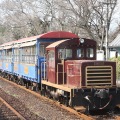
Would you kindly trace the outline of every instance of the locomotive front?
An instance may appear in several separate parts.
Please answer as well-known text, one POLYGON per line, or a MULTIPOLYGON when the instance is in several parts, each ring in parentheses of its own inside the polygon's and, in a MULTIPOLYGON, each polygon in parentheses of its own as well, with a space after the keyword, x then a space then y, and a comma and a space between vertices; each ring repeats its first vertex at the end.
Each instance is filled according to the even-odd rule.
POLYGON ((74 95, 72 99, 72 106, 83 106, 88 109, 91 110, 113 109, 118 103, 119 105, 120 95, 120 89, 116 87, 116 64, 115 62, 105 61, 100 61, 92 60, 94 61, 86 60, 71 60, 73 61, 68 60, 67 62, 66 60, 67 76, 68 86, 72 86, 71 85, 75 87, 75 89, 73 89, 73 93, 74 95))

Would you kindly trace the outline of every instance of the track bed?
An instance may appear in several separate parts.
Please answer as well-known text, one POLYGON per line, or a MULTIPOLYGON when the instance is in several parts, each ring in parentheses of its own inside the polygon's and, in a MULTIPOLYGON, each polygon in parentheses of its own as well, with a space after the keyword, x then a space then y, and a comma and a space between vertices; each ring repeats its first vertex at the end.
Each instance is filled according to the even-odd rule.
POLYGON ((48 102, 48 100, 47 99, 39 98, 38 98, 22 89, 7 82, 2 80, 0 80, 0 87, 2 91, 1 93, 0 91, 0 96, 4 96, 3 97, 8 99, 10 102, 14 102, 12 103, 14 107, 19 109, 19 107, 23 109, 22 110, 21 113, 24 114, 25 112, 26 119, 33 120, 60 120, 64 119, 69 120, 81 120, 81 118, 78 118, 76 115, 72 114, 69 112, 56 106, 55 104, 48 102), (19 103, 16 103, 17 102, 19 103))
MULTIPOLYGON (((0 100, 0 120, 20 120, 20 118, 7 106, 3 103, 4 102, 0 100)), ((1 99, 1 98, 0 97, 0 99, 1 99)))
POLYGON ((54 103, 47 99, 44 99, 44 97, 40 96, 40 94, 27 89, 25 87, 16 85, 15 83, 11 83, 10 81, 6 80, 4 80, 0 79, 0 96, 1 96, 9 101, 15 109, 17 109, 26 119, 33 120, 63 120, 61 119, 70 120, 83 120, 83 117, 84 115, 84 120, 109 120, 107 119, 114 120, 118 120, 120 119, 119 114, 120 116, 120 111, 119 113, 115 115, 116 114, 102 115, 96 115, 85 117, 84 114, 79 113, 82 117, 82 118, 78 117, 76 114, 72 114, 72 113, 65 110, 57 106, 54 103), (32 92, 27 92, 30 91, 32 92), (24 89, 21 89, 22 88, 24 89))
MULTIPOLYGON (((0 95, 1 99, 0 100, 2 99, 6 101, 11 107, 11 108, 15 109, 12 111, 12 110, 6 106, 4 105, 2 105, 1 110, 0 116, 2 116, 3 116, 4 119, 2 120, 6 119, 4 120, 8 119, 13 120, 11 119, 16 120, 20 120, 18 119, 22 120, 20 119, 25 120, 29 119, 31 120, 35 119, 36 120, 44 120, 44 118, 42 118, 33 113, 27 108, 25 107, 24 103, 23 103, 19 100, 13 96, 8 94, 1 89, 0 90, 0 95), (18 115, 17 117, 17 114, 13 112, 14 111, 16 110, 20 115, 22 115, 19 117, 18 115), (22 117, 21 116, 24 116, 22 117)), ((0 118, 0 120, 1 120, 1 117, 0 118)))

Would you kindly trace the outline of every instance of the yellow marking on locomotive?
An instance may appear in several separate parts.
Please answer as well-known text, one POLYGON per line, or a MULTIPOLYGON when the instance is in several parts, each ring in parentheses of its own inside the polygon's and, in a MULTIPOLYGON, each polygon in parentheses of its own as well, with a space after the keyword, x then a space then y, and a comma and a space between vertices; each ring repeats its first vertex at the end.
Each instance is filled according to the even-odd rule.
POLYGON ((18 71, 18 66, 16 65, 14 65, 14 70, 17 71, 18 71))
POLYGON ((8 63, 6 63, 6 69, 8 69, 8 63))
POLYGON ((2 62, 0 62, 0 67, 2 67, 2 62))
POLYGON ((25 66, 24 69, 24 73, 27 74, 28 74, 28 67, 25 66))

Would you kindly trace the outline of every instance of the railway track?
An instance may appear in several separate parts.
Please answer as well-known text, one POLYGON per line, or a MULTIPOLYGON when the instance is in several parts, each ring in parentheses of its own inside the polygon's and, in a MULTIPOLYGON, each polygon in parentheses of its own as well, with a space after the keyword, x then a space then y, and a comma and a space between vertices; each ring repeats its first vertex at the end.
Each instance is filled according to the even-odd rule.
POLYGON ((20 101, 4 92, 1 88, 0 91, 0 120, 44 120, 44 118, 34 115, 34 113, 33 113, 26 108, 20 101))
POLYGON ((24 90, 28 92, 29 93, 30 93, 36 97, 41 99, 47 102, 48 102, 54 106, 56 106, 60 108, 61 109, 63 109, 71 113, 72 114, 73 114, 79 117, 80 118, 82 118, 84 120, 96 120, 90 116, 88 116, 82 113, 78 112, 77 111, 72 109, 72 108, 67 107, 63 105, 58 102, 56 102, 43 96, 42 97, 39 93, 29 90, 31 89, 26 89, 24 86, 18 85, 15 83, 4 78, 0 77, 0 79, 5 81, 15 86, 19 87, 19 88, 24 90))
MULTIPOLYGON (((24 86, 17 85, 16 83, 6 80, 8 79, 2 78, 0 76, 0 80, 1 79, 9 83, 22 89, 28 92, 29 93, 30 93, 38 98, 43 99, 43 100, 52 104, 54 105, 52 106, 57 106, 61 108, 62 109, 66 110, 71 113, 77 116, 81 119, 83 120, 108 120, 106 116, 105 117, 104 119, 103 119, 103 115, 102 117, 100 116, 95 117, 97 116, 88 116, 82 113, 78 112, 75 110, 60 104, 59 102, 56 102, 43 96, 42 96, 38 93, 25 88, 24 86)), ((120 120, 120 118, 117 114, 117 116, 112 117, 114 118, 110 117, 109 116, 110 120, 116 120, 114 119, 119 120, 120 120)))
POLYGON ((3 99, 0 97, 0 120, 27 120, 18 112, 9 104, 3 99))

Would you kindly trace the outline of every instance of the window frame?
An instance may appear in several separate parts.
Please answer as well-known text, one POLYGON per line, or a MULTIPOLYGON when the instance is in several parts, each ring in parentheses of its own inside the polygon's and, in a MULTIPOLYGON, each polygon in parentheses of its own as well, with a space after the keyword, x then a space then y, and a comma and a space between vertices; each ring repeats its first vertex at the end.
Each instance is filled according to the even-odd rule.
POLYGON ((73 49, 70 48, 60 48, 58 49, 58 59, 67 59, 67 58, 72 58, 73 57, 73 49), (68 51, 68 50, 71 50, 71 51, 68 51), (68 52, 70 52, 68 53, 68 52), (70 54, 69 53, 70 53, 70 54), (69 54, 69 55, 68 55, 69 54))
POLYGON ((93 58, 95 54, 94 52, 94 48, 90 47, 89 48, 86 48, 86 56, 87 58, 93 58), (90 50, 88 51, 88 50, 90 50), (90 52, 88 53, 88 52, 90 52), (91 50, 92 50, 92 51, 91 50), (91 55, 92 55, 92 56, 91 55))
POLYGON ((85 57, 85 52, 84 52, 84 48, 79 48, 77 49, 77 58, 82 58, 85 57), (78 51, 78 50, 81 50, 81 53, 80 53, 80 51, 78 51), (80 54, 81 54, 81 55, 80 54), (80 56, 79 55, 80 55, 80 56))

